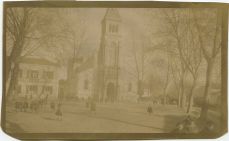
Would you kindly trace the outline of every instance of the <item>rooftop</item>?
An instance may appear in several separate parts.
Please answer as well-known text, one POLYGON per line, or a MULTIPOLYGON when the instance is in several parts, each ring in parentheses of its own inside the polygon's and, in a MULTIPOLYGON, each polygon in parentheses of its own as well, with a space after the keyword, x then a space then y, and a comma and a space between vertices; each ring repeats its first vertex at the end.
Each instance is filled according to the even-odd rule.
POLYGON ((108 8, 105 15, 103 20, 110 20, 121 21, 121 18, 117 9, 115 8, 108 8))
POLYGON ((58 64, 56 63, 43 58, 38 58, 28 57, 24 58, 23 56, 23 58, 21 57, 18 61, 20 62, 18 63, 32 64, 43 65, 58 66, 58 64))

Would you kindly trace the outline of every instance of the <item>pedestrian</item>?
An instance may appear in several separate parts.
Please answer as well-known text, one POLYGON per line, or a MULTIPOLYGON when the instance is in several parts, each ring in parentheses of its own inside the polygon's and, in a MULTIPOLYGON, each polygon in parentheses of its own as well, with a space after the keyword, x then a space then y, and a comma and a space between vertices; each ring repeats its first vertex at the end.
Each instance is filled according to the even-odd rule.
POLYGON ((94 100, 92 100, 90 106, 91 113, 92 112, 94 112, 95 114, 96 108, 96 104, 94 100))
POLYGON ((51 102, 50 105, 51 110, 54 111, 55 111, 55 102, 51 102))
POLYGON ((90 99, 89 97, 86 101, 86 108, 89 108, 90 104, 90 99))
POLYGON ((62 116, 61 105, 62 107, 61 103, 58 103, 57 110, 55 114, 56 114, 58 120, 62 120, 62 116))
POLYGON ((27 110, 29 106, 28 107, 28 102, 25 100, 23 103, 23 111, 26 112, 27 112, 27 110))
POLYGON ((150 116, 152 114, 153 110, 151 105, 149 104, 148 108, 147 106, 147 111, 149 114, 150 116))

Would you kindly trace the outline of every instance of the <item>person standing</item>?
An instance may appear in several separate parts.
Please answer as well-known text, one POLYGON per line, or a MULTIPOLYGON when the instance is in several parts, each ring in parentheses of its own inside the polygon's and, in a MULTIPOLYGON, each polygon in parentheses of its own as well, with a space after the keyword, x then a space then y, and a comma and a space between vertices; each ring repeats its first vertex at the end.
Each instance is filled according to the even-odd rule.
POLYGON ((96 104, 94 100, 91 100, 90 108, 91 112, 95 113, 96 111, 96 104))
POLYGON ((62 104, 60 103, 58 103, 57 108, 57 110, 55 114, 56 114, 58 120, 62 120, 62 113, 61 108, 62 104))
POLYGON ((86 108, 89 108, 90 106, 90 101, 91 103, 90 98, 89 96, 86 101, 86 108))
POLYGON ((149 114, 150 116, 152 114, 153 110, 151 105, 149 104, 148 108, 147 106, 147 111, 149 114))

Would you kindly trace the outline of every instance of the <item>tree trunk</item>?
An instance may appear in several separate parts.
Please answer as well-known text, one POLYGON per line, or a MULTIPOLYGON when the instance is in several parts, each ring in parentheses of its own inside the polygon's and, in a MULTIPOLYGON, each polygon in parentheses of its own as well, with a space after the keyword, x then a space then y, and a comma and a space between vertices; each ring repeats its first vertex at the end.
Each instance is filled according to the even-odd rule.
POLYGON ((192 105, 193 95, 193 91, 196 85, 196 78, 194 77, 193 83, 189 94, 188 105, 187 109, 187 113, 189 113, 191 111, 192 105))
POLYGON ((168 84, 166 84, 166 86, 164 88, 163 93, 164 97, 164 101, 163 104, 166 105, 167 103, 167 96, 166 91, 168 84))
POLYGON ((167 104, 166 100, 167 102, 166 95, 166 88, 164 91, 164 102, 163 102, 165 106, 167 104))
POLYGON ((200 119, 201 119, 205 120, 207 116, 208 108, 208 98, 207 100, 209 90, 211 75, 213 63, 212 61, 207 61, 207 65, 206 76, 204 92, 203 99, 203 103, 201 109, 200 119))
POLYGON ((181 98, 180 101, 181 99, 180 103, 180 107, 183 108, 185 103, 184 98, 184 73, 182 76, 180 86, 181 84, 180 90, 181 98))
POLYGON ((142 84, 142 80, 138 80, 138 86, 137 84, 138 88, 137 87, 138 91, 139 92, 137 92, 139 96, 139 99, 141 99, 143 94, 144 93, 142 84))
POLYGON ((18 75, 19 69, 19 65, 17 62, 13 68, 12 67, 11 74, 12 72, 10 79, 9 85, 7 93, 7 99, 12 95, 13 91, 15 88, 16 85, 17 87, 18 75))
POLYGON ((15 41, 13 47, 12 46, 12 51, 9 57, 6 58, 6 71, 5 69, 6 73, 6 81, 8 81, 11 73, 12 76, 11 72, 12 72, 11 68, 12 70, 12 65, 14 61, 15 63, 17 57, 18 58, 20 56, 21 52, 22 49, 17 49, 20 47, 16 45, 19 45, 19 41, 15 41))
POLYGON ((10 74, 11 69, 11 65, 12 65, 10 57, 5 59, 7 60, 5 61, 6 63, 5 72, 6 76, 5 74, 6 81, 8 81, 10 74))
POLYGON ((178 107, 181 107, 181 95, 179 91, 178 98, 178 107))

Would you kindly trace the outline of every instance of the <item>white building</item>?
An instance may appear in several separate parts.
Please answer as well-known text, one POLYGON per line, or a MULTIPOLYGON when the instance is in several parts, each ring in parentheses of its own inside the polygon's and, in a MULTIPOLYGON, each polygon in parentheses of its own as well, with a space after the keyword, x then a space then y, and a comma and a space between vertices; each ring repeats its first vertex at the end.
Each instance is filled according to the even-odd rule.
POLYGON ((77 97, 81 99, 87 99, 87 98, 92 96, 94 92, 95 86, 95 81, 94 81, 96 78, 95 74, 96 70, 95 58, 92 56, 85 60, 82 64, 78 69, 77 71, 78 75, 77 90, 77 97))
POLYGON ((58 79, 57 68, 57 64, 54 63, 44 59, 36 58, 21 58, 19 61, 19 67, 18 82, 14 94, 18 95, 20 97, 34 98, 43 97, 47 95, 48 95, 48 99, 56 99, 58 96, 58 79))

